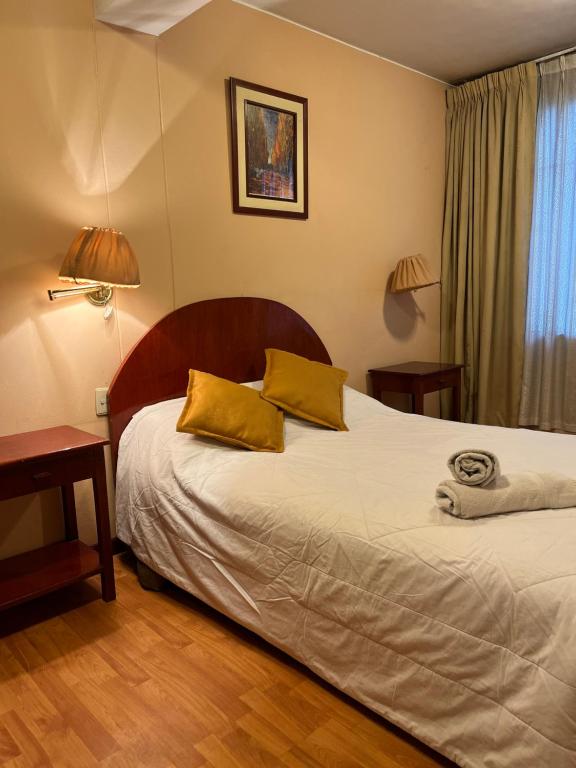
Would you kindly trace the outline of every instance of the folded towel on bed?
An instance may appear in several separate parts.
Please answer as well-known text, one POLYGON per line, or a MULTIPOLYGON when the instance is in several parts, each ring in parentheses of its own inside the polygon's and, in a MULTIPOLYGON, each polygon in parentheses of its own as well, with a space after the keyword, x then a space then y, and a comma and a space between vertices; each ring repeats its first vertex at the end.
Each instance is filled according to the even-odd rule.
POLYGON ((571 507, 576 506, 576 480, 561 474, 549 473, 523 472, 502 476, 492 482, 488 487, 468 486, 454 480, 446 480, 439 485, 436 491, 436 501, 440 509, 455 516, 463 518, 475 518, 502 513, 571 507))
POLYGON ((485 450, 478 449, 460 450, 451 455, 447 463, 454 480, 469 486, 484 486, 500 477, 500 467, 499 462, 495 454, 485 450))

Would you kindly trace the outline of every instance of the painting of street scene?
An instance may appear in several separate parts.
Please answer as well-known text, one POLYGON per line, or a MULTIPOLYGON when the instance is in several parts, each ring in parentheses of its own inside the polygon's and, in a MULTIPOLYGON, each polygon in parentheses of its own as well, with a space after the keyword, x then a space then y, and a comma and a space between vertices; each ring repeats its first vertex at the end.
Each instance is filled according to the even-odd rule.
POLYGON ((246 100, 245 105, 246 182, 247 196, 273 199, 295 201, 297 193, 296 186, 296 114, 256 103, 246 100))

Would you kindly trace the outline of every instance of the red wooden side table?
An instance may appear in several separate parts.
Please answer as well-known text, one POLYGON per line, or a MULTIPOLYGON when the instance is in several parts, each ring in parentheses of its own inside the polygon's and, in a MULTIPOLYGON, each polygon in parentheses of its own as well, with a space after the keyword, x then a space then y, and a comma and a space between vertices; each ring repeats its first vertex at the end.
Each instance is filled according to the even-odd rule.
POLYGON ((116 599, 105 470, 104 447, 110 441, 66 425, 53 428, 0 437, 0 501, 58 486, 61 488, 66 537, 65 541, 53 544, 0 561, 0 610, 45 594, 93 575, 101 574, 102 600, 109 601, 116 599), (74 482, 92 478, 98 545, 95 550, 79 541, 73 487, 74 482))
POLYGON ((411 395, 413 412, 422 415, 424 411, 424 395, 428 393, 451 387, 453 393, 452 406, 452 421, 460 421, 461 397, 461 370, 465 366, 460 364, 449 364, 433 362, 423 362, 413 361, 397 365, 382 368, 370 369, 369 374, 371 379, 373 395, 376 399, 381 399, 382 393, 386 391, 398 393, 407 393, 411 395))

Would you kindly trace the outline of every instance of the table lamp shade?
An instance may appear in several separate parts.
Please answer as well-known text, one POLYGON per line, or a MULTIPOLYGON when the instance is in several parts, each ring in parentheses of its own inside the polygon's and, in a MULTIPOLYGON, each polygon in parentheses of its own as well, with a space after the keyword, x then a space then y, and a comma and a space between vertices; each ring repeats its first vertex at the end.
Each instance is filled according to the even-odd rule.
POLYGON ((60 269, 59 278, 66 281, 97 283, 112 287, 138 287, 140 283, 138 264, 134 253, 124 234, 112 228, 83 227, 77 235, 71 245, 60 269))
POLYGON ((427 261, 420 253, 416 255, 404 258, 399 261, 393 273, 390 289, 391 293, 399 293, 413 290, 438 283, 440 281, 435 279, 431 273, 427 261))

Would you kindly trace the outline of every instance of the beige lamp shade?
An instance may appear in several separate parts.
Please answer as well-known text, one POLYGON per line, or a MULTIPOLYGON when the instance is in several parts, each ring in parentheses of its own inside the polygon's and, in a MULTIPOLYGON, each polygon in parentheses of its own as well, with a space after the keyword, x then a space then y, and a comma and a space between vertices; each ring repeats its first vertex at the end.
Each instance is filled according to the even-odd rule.
POLYGON ((64 260, 58 278, 67 281, 97 283, 111 287, 135 288, 140 285, 139 269, 135 255, 128 241, 123 233, 111 228, 83 227, 72 243, 64 260))
POLYGON ((409 291, 439 283, 439 280, 435 279, 430 271, 428 263, 421 254, 412 256, 401 259, 396 266, 391 280, 390 291, 393 293, 397 293, 409 291))

